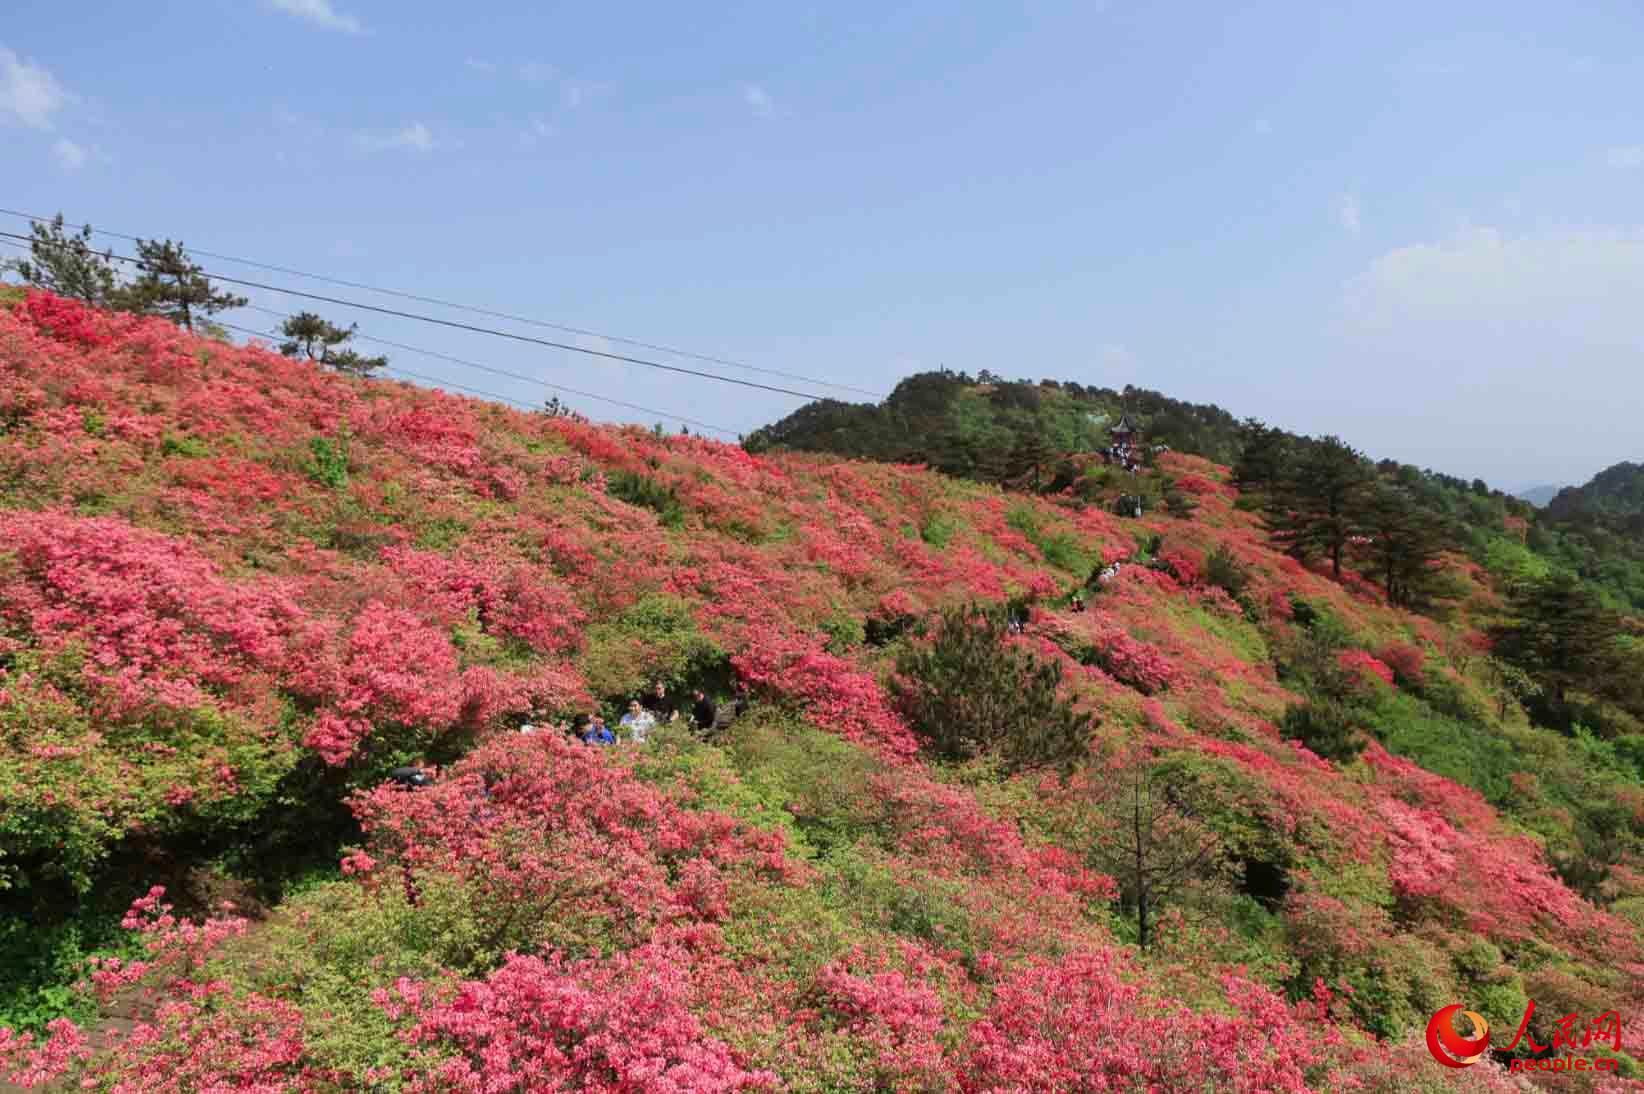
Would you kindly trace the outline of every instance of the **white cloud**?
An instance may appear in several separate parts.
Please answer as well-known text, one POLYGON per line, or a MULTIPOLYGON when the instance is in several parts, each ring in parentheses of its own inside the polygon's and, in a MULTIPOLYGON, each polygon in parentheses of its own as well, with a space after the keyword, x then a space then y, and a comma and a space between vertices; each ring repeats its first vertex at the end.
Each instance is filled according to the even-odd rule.
POLYGON ((1607 153, 1607 160, 1610 166, 1623 169, 1633 169, 1644 167, 1644 144, 1631 146, 1610 148, 1607 153))
POLYGON ((360 33, 363 27, 357 18, 336 11, 328 0, 268 0, 273 7, 325 29, 348 33, 360 33))
POLYGON ((9 116, 29 127, 44 130, 52 129, 52 116, 72 99, 48 70, 20 57, 9 49, 0 46, 0 117, 9 116))
POLYGON ((1337 219, 1344 230, 1353 235, 1358 235, 1361 230, 1361 209, 1359 201, 1355 194, 1345 194, 1338 200, 1337 209, 1337 219))
POLYGON ((1469 323, 1496 330, 1525 328, 1549 334, 1559 331, 1585 342, 1597 339, 1637 345, 1644 337, 1636 321, 1636 302, 1644 297, 1644 235, 1637 230, 1579 230, 1512 237, 1492 227, 1465 229, 1444 240, 1398 248, 1379 257, 1350 284, 1347 298, 1351 313, 1364 323, 1383 327, 1392 322, 1469 323))
POLYGON ((437 146, 429 127, 417 120, 387 134, 362 134, 357 137, 357 143, 363 148, 374 151, 398 150, 402 149, 418 152, 429 152, 437 146))
POLYGON ((1644 298, 1644 228, 1562 230, 1519 235, 1477 226, 1437 240, 1400 247, 1379 256, 1344 288, 1329 368, 1351 386, 1352 396, 1309 411, 1309 416, 1362 437, 1376 451, 1405 452, 1412 460, 1444 468, 1476 467, 1506 481, 1581 480, 1618 459, 1639 457, 1636 412, 1644 403, 1644 328, 1638 321, 1638 301, 1644 298))
POLYGON ((744 84, 742 91, 743 101, 756 116, 768 119, 776 114, 776 107, 773 99, 761 86, 753 84, 744 84))
POLYGON ((88 152, 81 146, 66 138, 60 138, 53 144, 52 153, 60 165, 66 170, 76 170, 85 164, 88 158, 88 152))

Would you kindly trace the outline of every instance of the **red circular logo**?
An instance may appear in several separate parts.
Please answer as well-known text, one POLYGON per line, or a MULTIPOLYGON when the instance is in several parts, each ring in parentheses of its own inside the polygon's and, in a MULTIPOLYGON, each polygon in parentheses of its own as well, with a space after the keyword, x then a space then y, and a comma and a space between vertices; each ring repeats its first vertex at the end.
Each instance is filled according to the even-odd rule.
POLYGON ((1466 1010, 1459 1004, 1452 1004, 1438 1011, 1427 1024, 1426 1042, 1430 1052, 1439 1063, 1452 1068, 1464 1068, 1483 1058, 1489 1048, 1489 1027, 1487 1021, 1477 1012, 1466 1010), (1472 1026, 1472 1036, 1464 1038, 1455 1030, 1454 1017, 1458 1012, 1466 1015, 1472 1026))

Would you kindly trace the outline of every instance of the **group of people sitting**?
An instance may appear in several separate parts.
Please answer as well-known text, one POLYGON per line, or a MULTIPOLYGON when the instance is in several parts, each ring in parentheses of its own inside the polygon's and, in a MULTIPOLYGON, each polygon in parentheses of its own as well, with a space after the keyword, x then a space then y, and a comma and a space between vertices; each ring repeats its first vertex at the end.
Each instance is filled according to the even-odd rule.
MULTIPOLYGON (((658 725, 684 722, 697 734, 708 734, 720 720, 720 706, 700 689, 694 691, 688 706, 677 704, 668 693, 664 683, 658 680, 650 691, 629 701, 615 731, 607 724, 603 715, 598 710, 555 725, 554 729, 592 745, 601 746, 613 745, 620 739, 643 746, 658 725)), ((534 734, 544 730, 541 713, 533 712, 533 718, 520 727, 521 734, 534 734)))

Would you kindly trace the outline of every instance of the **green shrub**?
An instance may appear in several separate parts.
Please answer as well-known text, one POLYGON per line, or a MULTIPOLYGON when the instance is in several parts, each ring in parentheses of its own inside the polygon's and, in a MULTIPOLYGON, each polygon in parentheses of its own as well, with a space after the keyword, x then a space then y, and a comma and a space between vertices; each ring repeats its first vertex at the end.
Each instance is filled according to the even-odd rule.
POLYGON ((336 491, 347 485, 350 467, 349 440, 347 433, 343 431, 336 438, 318 437, 311 438, 309 445, 309 455, 303 463, 303 470, 312 481, 336 491))
POLYGON ((607 477, 607 493, 633 505, 649 509, 656 513, 659 521, 665 527, 676 530, 684 525, 685 511, 673 486, 663 484, 652 476, 641 473, 619 470, 607 477))
POLYGON ((1329 701, 1315 701, 1291 706, 1284 714, 1280 728, 1282 737, 1298 741, 1316 754, 1339 764, 1346 764, 1355 760, 1368 742, 1357 728, 1352 713, 1341 704, 1329 701))
POLYGON ((1011 510, 1007 517, 1007 524, 1020 533, 1038 548, 1048 563, 1061 569, 1083 574, 1090 568, 1092 558, 1082 546, 1078 537, 1066 532, 1048 532, 1041 526, 1038 515, 1030 508, 1023 506, 1011 510))
POLYGON ((939 549, 946 547, 956 532, 959 525, 954 518, 938 513, 933 513, 926 520, 919 534, 921 539, 928 544, 939 549))
POLYGON ((185 434, 176 434, 168 433, 162 443, 161 450, 163 455, 190 458, 203 457, 210 454, 210 446, 205 440, 185 434))
POLYGON ((1225 544, 1219 546, 1206 560, 1205 579, 1209 585, 1220 587, 1236 600, 1244 594, 1250 582, 1249 570, 1238 560, 1225 544))
POLYGON ((1423 768, 1475 789, 1491 802, 1505 802, 1511 793, 1510 775, 1519 767, 1509 747, 1500 737, 1480 725, 1445 716, 1415 697, 1383 688, 1375 704, 1362 712, 1369 728, 1389 752, 1410 759, 1423 768))
POLYGON ((852 649, 863 644, 866 639, 866 631, 862 621, 847 613, 840 612, 823 623, 820 628, 828 635, 826 647, 829 652, 842 656, 852 649))
POLYGON ((675 597, 657 594, 645 597, 610 621, 588 627, 581 663, 584 677, 595 695, 616 699, 635 695, 654 681, 661 680, 677 693, 690 685, 711 684, 716 676, 724 673, 727 660, 724 650, 700 632, 686 602, 675 597))
POLYGON ((820 854, 872 837, 886 822, 879 796, 872 791, 871 779, 882 770, 882 763, 865 750, 818 729, 795 716, 773 708, 759 706, 734 722, 725 734, 724 745, 744 786, 756 801, 778 804, 804 838, 804 844, 820 854))
POLYGON ((1003 611, 972 606, 944 612, 931 644, 908 649, 899 657, 892 692, 899 706, 931 753, 942 760, 963 762, 985 754, 997 755, 1006 771, 1045 765, 1068 767, 1086 754, 1094 718, 1058 697, 1062 667, 1005 644, 1007 626, 1003 611))

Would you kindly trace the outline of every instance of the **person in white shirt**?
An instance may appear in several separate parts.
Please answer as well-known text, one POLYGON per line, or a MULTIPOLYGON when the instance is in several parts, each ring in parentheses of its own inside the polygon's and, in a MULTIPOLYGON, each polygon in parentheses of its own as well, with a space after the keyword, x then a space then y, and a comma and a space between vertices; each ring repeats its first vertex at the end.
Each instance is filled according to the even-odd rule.
POLYGON ((657 723, 656 718, 642 706, 637 698, 630 702, 628 710, 620 720, 619 726, 626 731, 629 738, 633 743, 641 745, 645 744, 649 734, 657 723))

